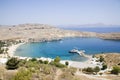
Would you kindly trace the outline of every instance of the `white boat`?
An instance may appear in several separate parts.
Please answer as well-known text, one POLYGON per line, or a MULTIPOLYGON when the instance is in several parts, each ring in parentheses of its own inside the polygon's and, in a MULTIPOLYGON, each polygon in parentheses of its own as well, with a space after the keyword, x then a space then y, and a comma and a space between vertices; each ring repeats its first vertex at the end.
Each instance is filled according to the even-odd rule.
POLYGON ((68 52, 70 53, 77 53, 79 51, 77 49, 73 49, 68 52))
POLYGON ((70 53, 76 53, 82 56, 86 55, 84 54, 85 50, 83 50, 73 49, 68 52, 70 53))

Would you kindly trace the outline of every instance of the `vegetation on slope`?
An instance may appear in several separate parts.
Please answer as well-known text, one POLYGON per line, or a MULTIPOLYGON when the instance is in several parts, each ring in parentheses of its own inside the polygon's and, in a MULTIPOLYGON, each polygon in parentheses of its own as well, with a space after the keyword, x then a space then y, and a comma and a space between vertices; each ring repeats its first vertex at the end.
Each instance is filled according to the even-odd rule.
MULTIPOLYGON (((61 77, 58 77, 58 80, 59 80, 63 79, 63 75, 66 73, 72 78, 68 80, 72 80, 73 80, 74 76, 75 71, 76 73, 76 68, 66 68, 68 67, 64 64, 61 64, 60 61, 60 57, 56 57, 53 61, 49 62, 47 60, 43 61, 44 60, 38 60, 34 58, 32 59, 26 60, 28 59, 21 60, 16 58, 12 58, 7 61, 6 65, 6 69, 12 70, 17 69, 17 73, 9 80, 36 80, 34 79, 43 80, 55 80, 58 69, 59 70, 63 72, 59 75, 61 77)), ((64 78, 65 78, 68 76, 66 75, 64 78)), ((67 80, 69 79, 65 79, 67 80)))

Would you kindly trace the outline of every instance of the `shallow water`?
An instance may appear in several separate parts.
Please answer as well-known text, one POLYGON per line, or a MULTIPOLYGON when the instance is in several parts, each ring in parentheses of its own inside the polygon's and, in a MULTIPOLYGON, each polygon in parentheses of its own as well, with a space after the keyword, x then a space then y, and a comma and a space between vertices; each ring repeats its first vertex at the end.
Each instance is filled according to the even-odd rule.
POLYGON ((40 43, 40 42, 33 43, 29 43, 22 45, 19 47, 17 49, 15 53, 16 56, 34 57, 38 57, 55 58, 56 56, 60 56, 61 59, 66 60, 80 61, 84 61, 88 59, 83 57, 82 57, 77 54, 74 54, 68 53, 68 51, 74 48, 78 48, 80 50, 84 50, 86 51, 85 54, 89 54, 88 55, 100 53, 107 52, 120 52, 120 41, 107 40, 103 40, 98 38, 66 38, 60 41, 44 42, 40 43))

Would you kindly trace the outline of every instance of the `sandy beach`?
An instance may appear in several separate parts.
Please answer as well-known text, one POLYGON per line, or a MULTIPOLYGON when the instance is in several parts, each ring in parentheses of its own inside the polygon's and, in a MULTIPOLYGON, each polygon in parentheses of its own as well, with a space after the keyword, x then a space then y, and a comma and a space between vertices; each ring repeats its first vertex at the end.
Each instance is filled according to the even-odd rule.
MULTIPOLYGON (((82 68, 92 67, 95 68, 93 67, 99 66, 101 68, 102 67, 102 63, 98 62, 96 62, 96 58, 92 58, 92 56, 89 56, 88 60, 83 62, 74 61, 66 60, 61 60, 60 63, 65 64, 66 61, 69 62, 69 67, 82 68)), ((50 62, 54 60, 54 59, 42 57, 41 58, 37 58, 43 60, 48 60, 50 62)), ((22 58, 22 57, 21 56, 21 58, 22 58)))
POLYGON ((8 52, 9 56, 12 57, 13 57, 17 48, 22 45, 26 43, 18 43, 20 44, 13 45, 8 48, 9 49, 8 52))
POLYGON ((91 58, 90 56, 88 60, 83 62, 71 61, 67 60, 62 60, 61 63, 64 64, 65 64, 66 61, 70 62, 69 63, 69 66, 77 68, 82 68, 93 67, 93 68, 97 66, 99 66, 101 68, 102 67, 102 63, 98 62, 97 63, 95 58, 92 58, 92 55, 91 58))

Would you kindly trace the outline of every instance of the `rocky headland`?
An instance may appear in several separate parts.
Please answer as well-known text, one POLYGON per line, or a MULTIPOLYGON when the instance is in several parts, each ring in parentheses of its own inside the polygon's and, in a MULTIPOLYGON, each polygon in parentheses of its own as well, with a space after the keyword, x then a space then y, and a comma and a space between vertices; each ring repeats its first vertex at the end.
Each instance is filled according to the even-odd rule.
POLYGON ((120 33, 104 33, 88 32, 76 31, 68 30, 64 30, 59 28, 44 24, 18 24, 20 25, 16 25, 8 26, 0 25, 0 40, 22 40, 28 42, 37 42, 44 41, 59 40, 63 38, 70 37, 92 37, 105 39, 116 40, 120 40, 120 33))

